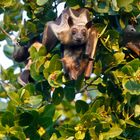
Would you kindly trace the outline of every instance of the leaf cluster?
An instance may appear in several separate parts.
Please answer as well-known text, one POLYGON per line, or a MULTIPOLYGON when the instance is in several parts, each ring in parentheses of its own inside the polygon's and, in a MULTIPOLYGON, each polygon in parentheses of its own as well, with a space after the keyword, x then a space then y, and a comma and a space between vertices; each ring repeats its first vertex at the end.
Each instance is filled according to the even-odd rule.
MULTIPOLYGON (((122 31, 129 23, 136 23, 136 29, 139 30, 140 24, 140 20, 139 16, 140 10, 140 5, 139 0, 104 0, 100 1, 92 0, 60 0, 23 0, 22 2, 19 0, 0 0, 0 12, 3 16, 0 26, 3 29, 10 35, 17 33, 17 39, 21 45, 26 45, 30 42, 33 42, 41 37, 45 23, 56 18, 57 14, 57 5, 62 2, 66 2, 67 6, 75 8, 80 7, 85 7, 89 8, 91 12, 91 16, 95 16, 94 20, 94 25, 99 32, 99 39, 93 71, 94 75, 89 79, 86 82, 81 75, 77 81, 69 81, 65 76, 62 67, 60 49, 60 45, 59 43, 51 53, 47 53, 47 48, 41 44, 36 43, 30 46, 29 52, 32 62, 30 68, 31 82, 23 87, 17 82, 20 74, 16 72, 17 67, 21 72, 25 64, 19 64, 15 62, 12 66, 7 69, 1 67, 0 88, 0 139, 7 140, 63 140, 126 140, 130 139, 135 140, 139 140, 140 136, 140 59, 133 54, 133 53, 120 43, 122 31), (24 20, 25 14, 26 12, 28 17, 24 20)), ((12 60, 12 55, 15 45, 5 33, 0 30, 0 41, 6 40, 7 44, 4 48, 5 55, 12 60)))

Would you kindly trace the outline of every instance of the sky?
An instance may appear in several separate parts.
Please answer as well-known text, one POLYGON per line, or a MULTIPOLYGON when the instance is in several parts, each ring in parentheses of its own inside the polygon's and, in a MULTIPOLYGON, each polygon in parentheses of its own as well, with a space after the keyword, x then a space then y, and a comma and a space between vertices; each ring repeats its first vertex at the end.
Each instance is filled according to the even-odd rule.
MULTIPOLYGON (((3 52, 3 48, 6 43, 6 41, 0 41, 0 64, 3 68, 7 69, 9 67, 13 65, 13 64, 12 60, 8 59, 4 54, 3 52)), ((64 4, 66 3, 62 2, 64 3, 60 3, 57 8, 58 10, 58 16, 61 14, 63 9, 64 9, 64 4)), ((3 15, 1 13, 0 15, 0 21, 4 20, 3 19, 3 15)), ((26 13, 24 13, 23 16, 24 19, 27 19, 26 13)))

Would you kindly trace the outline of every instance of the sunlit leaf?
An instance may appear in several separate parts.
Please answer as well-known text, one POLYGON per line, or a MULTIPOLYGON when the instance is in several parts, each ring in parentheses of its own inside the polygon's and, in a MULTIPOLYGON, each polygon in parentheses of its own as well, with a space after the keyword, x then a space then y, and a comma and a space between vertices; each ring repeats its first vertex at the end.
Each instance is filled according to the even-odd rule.
POLYGON ((118 52, 114 54, 115 59, 118 65, 120 63, 124 60, 125 54, 123 52, 118 52))
POLYGON ((136 82, 138 81, 130 80, 124 80, 123 83, 124 90, 125 88, 130 94, 135 95, 140 95, 140 84, 138 83, 136 82))
POLYGON ((11 100, 14 104, 18 106, 19 104, 20 106, 21 102, 20 98, 18 94, 14 92, 8 92, 8 95, 11 100))
POLYGON ((75 134, 75 138, 78 140, 84 139, 85 137, 85 132, 79 131, 76 133, 75 134))
POLYGON ((140 116, 140 105, 136 105, 135 108, 135 117, 136 117, 140 116))
POLYGON ((40 6, 42 6, 48 2, 48 0, 37 0, 37 4, 40 6))
POLYGON ((57 88, 62 86, 63 85, 62 78, 62 73, 63 75, 62 71, 54 71, 53 73, 49 75, 48 80, 48 84, 49 82, 50 86, 57 88))
POLYGON ((123 131, 122 129, 116 126, 112 127, 108 132, 103 132, 102 134, 104 139, 115 138, 115 137, 120 135, 123 131))
POLYGON ((42 103, 42 96, 40 95, 36 95, 38 96, 31 96, 28 98, 24 100, 25 105, 26 104, 29 104, 29 107, 36 108, 40 107, 42 103))
POLYGON ((51 73, 58 70, 61 70, 62 66, 62 62, 60 60, 59 54, 58 56, 57 54, 53 56, 49 64, 48 72, 52 72, 51 73))

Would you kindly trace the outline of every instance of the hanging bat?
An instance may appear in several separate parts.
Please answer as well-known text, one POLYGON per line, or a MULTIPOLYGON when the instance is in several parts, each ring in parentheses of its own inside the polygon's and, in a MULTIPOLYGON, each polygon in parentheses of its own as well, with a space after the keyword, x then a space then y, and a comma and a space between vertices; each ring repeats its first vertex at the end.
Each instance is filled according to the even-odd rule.
POLYGON ((60 41, 62 45, 62 61, 65 73, 69 76, 71 80, 76 80, 79 75, 85 71, 85 77, 89 77, 92 71, 93 63, 93 57, 94 57, 98 39, 97 32, 92 26, 89 12, 87 9, 83 8, 77 9, 78 10, 73 10, 69 8, 66 8, 62 13, 60 17, 54 21, 48 22, 44 30, 42 43, 46 46, 48 51, 50 51, 54 48, 58 41, 60 41))
MULTIPOLYGON (((91 23, 90 15, 88 10, 84 8, 79 8, 81 9, 74 10, 70 8, 66 8, 62 13, 55 21, 51 21, 46 24, 43 35, 42 44, 46 46, 47 47, 47 51, 50 52, 56 45, 59 41, 62 45, 62 57, 61 62, 62 60, 64 70, 66 75, 68 75, 71 80, 75 80, 84 72, 85 72, 85 76, 86 78, 90 77, 91 71, 92 73, 93 63, 93 58, 95 54, 98 39, 97 32, 92 26, 92 21, 91 23)), ((21 51, 23 53, 19 53, 20 51, 19 49, 16 53, 18 55, 14 58, 17 58, 19 62, 20 61, 21 61, 17 56, 22 57, 20 56, 24 57, 24 51, 21 51)), ((24 81, 28 81, 27 77, 24 81)), ((25 52, 28 52, 28 49, 26 49, 25 52)), ((27 57, 23 58, 27 60, 27 57)), ((24 78, 19 78, 22 79, 24 78)))
POLYGON ((13 59, 17 62, 24 62, 28 59, 29 55, 29 54, 28 50, 33 43, 37 42, 41 42, 42 39, 40 35, 37 36, 32 38, 28 43, 23 45, 23 44, 20 43, 19 42, 20 46, 14 46, 15 48, 13 54, 13 59))
POLYGON ((136 56, 140 56, 140 32, 137 32, 135 28, 131 25, 128 25, 124 31, 123 38, 123 42, 126 46, 128 48, 134 52, 136 54, 138 55, 136 56))
MULTIPOLYGON (((70 18, 69 17, 68 23, 70 27, 69 32, 69 37, 70 39, 69 44, 63 44, 62 46, 62 50, 63 58, 61 59, 63 64, 65 74, 68 75, 71 80, 75 80, 77 79, 79 75, 81 75, 85 69, 88 63, 88 59, 89 59, 88 55, 85 54, 86 49, 86 45, 88 41, 89 35, 89 30, 92 24, 89 22, 85 25, 74 25, 73 20, 70 18)), ((61 33, 57 36, 61 35, 61 33)))

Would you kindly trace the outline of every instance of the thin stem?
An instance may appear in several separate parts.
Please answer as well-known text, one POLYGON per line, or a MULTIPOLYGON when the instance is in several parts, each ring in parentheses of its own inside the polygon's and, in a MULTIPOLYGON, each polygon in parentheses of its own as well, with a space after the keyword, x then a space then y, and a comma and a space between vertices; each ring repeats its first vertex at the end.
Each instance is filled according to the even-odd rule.
POLYGON ((96 77, 92 80, 82 88, 81 89, 79 92, 81 92, 79 93, 86 91, 84 90, 88 88, 87 87, 91 85, 98 77, 96 77))
POLYGON ((20 46, 18 42, 16 42, 18 41, 14 39, 3 29, 0 25, 0 30, 12 41, 15 46, 20 46))

